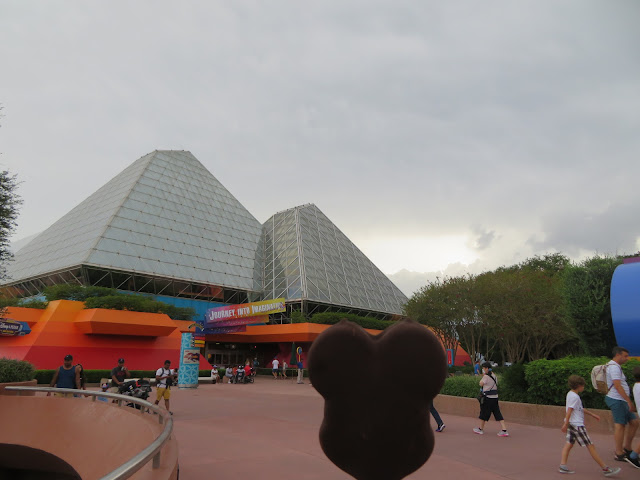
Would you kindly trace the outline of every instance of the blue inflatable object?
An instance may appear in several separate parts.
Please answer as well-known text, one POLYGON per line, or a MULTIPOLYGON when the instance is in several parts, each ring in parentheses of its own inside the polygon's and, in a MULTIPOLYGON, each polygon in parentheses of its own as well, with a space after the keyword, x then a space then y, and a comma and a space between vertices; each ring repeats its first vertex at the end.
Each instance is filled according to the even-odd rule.
POLYGON ((611 284, 611 305, 612 321, 617 343, 629 350, 630 356, 640 356, 640 262, 620 264, 614 271, 611 284))

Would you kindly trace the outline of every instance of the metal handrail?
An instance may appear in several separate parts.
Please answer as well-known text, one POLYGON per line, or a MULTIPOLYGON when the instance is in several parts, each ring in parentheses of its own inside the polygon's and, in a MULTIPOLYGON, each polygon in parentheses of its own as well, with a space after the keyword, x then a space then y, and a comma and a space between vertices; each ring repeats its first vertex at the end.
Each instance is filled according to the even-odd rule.
POLYGON ((164 424, 164 428, 160 435, 147 447, 128 461, 116 469, 101 478, 100 480, 124 480, 129 478, 135 473, 142 468, 153 458, 152 466, 153 470, 160 467, 160 454, 162 448, 171 435, 173 426, 173 420, 168 411, 146 401, 138 398, 125 395, 96 391, 46 387, 8 386, 4 390, 17 391, 19 396, 21 391, 72 394, 94 397, 90 401, 95 401, 98 396, 117 400, 118 406, 121 407, 123 402, 141 405, 141 414, 145 414, 145 409, 158 414, 159 423, 164 424))

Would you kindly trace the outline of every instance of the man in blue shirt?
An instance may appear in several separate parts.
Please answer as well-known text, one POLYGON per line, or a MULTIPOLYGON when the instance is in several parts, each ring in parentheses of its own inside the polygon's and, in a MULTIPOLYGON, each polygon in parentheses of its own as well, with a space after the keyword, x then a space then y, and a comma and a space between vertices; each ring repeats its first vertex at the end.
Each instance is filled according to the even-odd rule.
MULTIPOLYGON (((55 373, 50 383, 50 387, 53 387, 69 389, 74 389, 80 387, 80 378, 79 371, 73 364, 73 358, 71 354, 64 356, 63 365, 55 373)), ((73 394, 68 394, 56 393, 56 396, 70 396, 73 394)), ((50 391, 46 396, 50 396, 50 391)))

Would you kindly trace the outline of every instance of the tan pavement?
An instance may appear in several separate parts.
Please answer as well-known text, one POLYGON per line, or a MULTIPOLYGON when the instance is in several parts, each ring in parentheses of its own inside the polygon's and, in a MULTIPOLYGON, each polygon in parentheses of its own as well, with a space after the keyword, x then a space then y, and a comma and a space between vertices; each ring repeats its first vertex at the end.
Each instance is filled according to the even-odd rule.
MULTIPOLYGON (((294 379, 279 380, 259 376, 255 384, 242 385, 226 384, 202 384, 195 390, 176 390, 172 392, 171 405, 174 415, 175 434, 179 443, 180 480, 243 480, 296 479, 347 480, 351 477, 334 466, 323 453, 318 442, 318 431, 323 415, 323 399, 308 383, 299 386, 294 379)), ((537 427, 507 423, 511 437, 497 438, 498 422, 489 422, 482 437, 471 432, 478 421, 474 418, 446 415, 443 419, 447 427, 443 433, 437 433, 434 453, 422 468, 407 478, 413 480, 441 479, 448 478, 481 480, 500 479, 534 480, 565 477, 556 471, 565 437, 559 430, 537 427)), ((573 479, 595 479, 604 477, 586 449, 576 445, 571 454, 569 465, 577 474, 567 476, 573 479)), ((628 479, 640 478, 640 471, 627 464, 613 461, 613 438, 609 435, 592 435, 598 451, 611 466, 621 466, 623 470, 616 478, 628 479)))

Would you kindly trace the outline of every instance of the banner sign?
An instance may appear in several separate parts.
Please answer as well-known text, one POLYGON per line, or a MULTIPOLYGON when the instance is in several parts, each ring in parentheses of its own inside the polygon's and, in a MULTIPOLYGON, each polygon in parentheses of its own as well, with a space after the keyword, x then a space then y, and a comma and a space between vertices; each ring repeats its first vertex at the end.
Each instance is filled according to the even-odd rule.
MULTIPOLYGON (((266 323, 268 320, 268 316, 267 318, 259 317, 248 317, 246 318, 237 319, 231 320, 227 320, 219 322, 212 324, 212 328, 217 328, 225 326, 231 326, 248 325, 256 323, 266 323)), ((210 333, 211 328, 204 328, 205 333, 210 333)))
POLYGON ((246 332, 246 325, 240 325, 238 326, 233 326, 209 328, 204 331, 208 334, 221 334, 246 332))
POLYGON ((27 323, 6 318, 0 318, 0 335, 9 336, 22 336, 31 333, 31 329, 27 323))
POLYGON ((206 346, 205 345, 205 335, 201 333, 197 333, 193 334, 193 347, 197 347, 197 348, 206 346))
POLYGON ((286 311, 284 298, 278 298, 278 299, 242 304, 231 305, 209 309, 206 314, 205 319, 205 328, 214 328, 218 322, 233 320, 237 319, 282 312, 286 311))
POLYGON ((200 352, 199 348, 193 348, 194 341, 192 333, 182 333, 181 339, 180 360, 180 365, 178 373, 178 388, 198 388, 198 383, 200 352))

